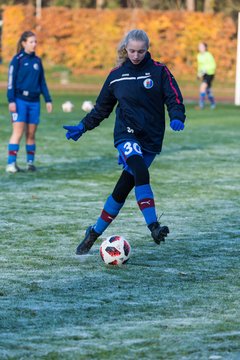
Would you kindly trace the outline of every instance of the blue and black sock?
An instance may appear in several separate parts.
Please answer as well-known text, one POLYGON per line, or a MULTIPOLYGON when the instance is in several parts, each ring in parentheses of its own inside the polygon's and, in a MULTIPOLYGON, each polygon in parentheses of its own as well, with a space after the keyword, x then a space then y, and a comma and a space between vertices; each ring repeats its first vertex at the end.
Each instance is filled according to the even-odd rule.
POLYGON ((137 202, 140 209, 144 217, 147 224, 148 225, 152 224, 152 223, 157 221, 157 217, 156 212, 154 198, 152 190, 150 184, 146 184, 144 185, 136 186, 135 189, 135 193, 137 202))
POLYGON ((19 150, 19 144, 10 144, 9 142, 8 149, 8 164, 16 163, 17 158, 17 154, 19 150))
POLYGON ((101 214, 93 228, 98 234, 102 234, 111 223, 118 214, 124 204, 125 203, 120 203, 116 202, 113 198, 111 194, 107 199, 101 214))

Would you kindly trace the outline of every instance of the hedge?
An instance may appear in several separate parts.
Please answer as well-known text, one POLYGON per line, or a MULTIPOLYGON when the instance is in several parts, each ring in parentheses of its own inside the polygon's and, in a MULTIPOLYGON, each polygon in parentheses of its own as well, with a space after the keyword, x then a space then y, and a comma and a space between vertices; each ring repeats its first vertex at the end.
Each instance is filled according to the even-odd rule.
POLYGON ((100 70, 107 71, 115 65, 117 45, 127 31, 134 28, 141 28, 148 33, 151 44, 150 51, 154 59, 167 64, 174 74, 186 77, 192 77, 196 72, 196 59, 198 43, 202 41, 207 42, 210 50, 216 58, 217 66, 217 72, 223 78, 233 79, 235 75, 236 41, 236 27, 232 19, 221 14, 206 14, 198 12, 188 12, 180 11, 176 12, 148 11, 137 9, 131 10, 127 9, 111 10, 79 9, 71 9, 60 7, 43 8, 41 20, 36 20, 34 7, 20 5, 4 7, 3 16, 2 53, 4 62, 8 62, 16 52, 16 44, 21 33, 26 30, 32 30, 37 34, 38 42, 38 54, 44 59, 45 65, 65 65, 75 72, 84 73, 100 70))

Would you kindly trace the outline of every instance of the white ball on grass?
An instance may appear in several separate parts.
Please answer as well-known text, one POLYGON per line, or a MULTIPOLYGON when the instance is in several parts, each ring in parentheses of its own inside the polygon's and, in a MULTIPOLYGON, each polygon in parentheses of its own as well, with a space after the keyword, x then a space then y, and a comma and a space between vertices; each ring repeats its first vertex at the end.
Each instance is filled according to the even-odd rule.
POLYGON ((72 112, 72 111, 74 107, 74 105, 70 102, 72 101, 67 101, 62 104, 62 108, 63 112, 72 112))
POLYGON ((108 265, 121 265, 127 262, 130 256, 131 251, 131 247, 129 243, 124 237, 116 235, 112 235, 102 242, 102 243, 100 247, 100 254, 103 261, 108 265))
POLYGON ((92 102, 93 101, 87 101, 87 100, 83 102, 82 106, 82 110, 86 112, 90 112, 93 108, 94 106, 92 102))

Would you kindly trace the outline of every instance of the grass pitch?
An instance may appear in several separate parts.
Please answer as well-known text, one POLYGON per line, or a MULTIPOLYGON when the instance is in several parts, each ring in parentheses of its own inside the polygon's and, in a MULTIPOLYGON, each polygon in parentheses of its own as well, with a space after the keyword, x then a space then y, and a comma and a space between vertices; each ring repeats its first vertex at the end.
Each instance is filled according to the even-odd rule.
MULTIPOLYGON (((122 211, 104 235, 121 234, 128 239, 132 247, 132 255, 128 264, 120 268, 105 266, 99 256, 100 239, 88 256, 75 257, 75 249, 86 228, 96 220, 121 171, 117 163, 117 154, 112 145, 113 116, 103 122, 101 126, 86 134, 76 143, 66 140, 62 124, 76 124, 83 115, 81 104, 83 100, 95 100, 91 97, 72 94, 54 96, 54 113, 49 115, 43 110, 42 121, 37 133, 37 173, 22 173, 11 175, 5 173, 8 140, 11 132, 5 94, 1 93, 1 104, 4 110, 0 116, 0 201, 1 205, 0 234, 1 287, 0 292, 0 359, 101 359, 158 359, 162 360, 227 359, 240 359, 240 282, 239 179, 240 154, 239 149, 239 108, 229 105, 219 105, 215 111, 206 110, 197 112, 192 105, 187 106, 188 121, 184 132, 176 133, 167 128, 163 151, 151 167, 151 178, 159 215, 164 212, 161 222, 169 226, 171 233, 165 244, 158 247, 152 241, 132 193, 122 211), (65 115, 61 109, 61 102, 71 100, 75 105, 74 112, 65 115)), ((18 164, 25 167, 25 147, 22 141, 18 164)))

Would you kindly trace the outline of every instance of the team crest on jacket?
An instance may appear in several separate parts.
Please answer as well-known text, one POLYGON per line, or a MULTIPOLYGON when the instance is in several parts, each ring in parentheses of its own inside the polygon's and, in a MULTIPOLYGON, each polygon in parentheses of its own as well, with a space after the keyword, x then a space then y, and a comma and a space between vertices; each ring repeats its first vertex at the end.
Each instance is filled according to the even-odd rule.
POLYGON ((143 84, 146 89, 149 89, 153 87, 153 83, 154 84, 152 79, 148 78, 144 80, 143 84))
POLYGON ((36 63, 34 63, 33 67, 36 71, 37 70, 39 69, 39 65, 36 63))

